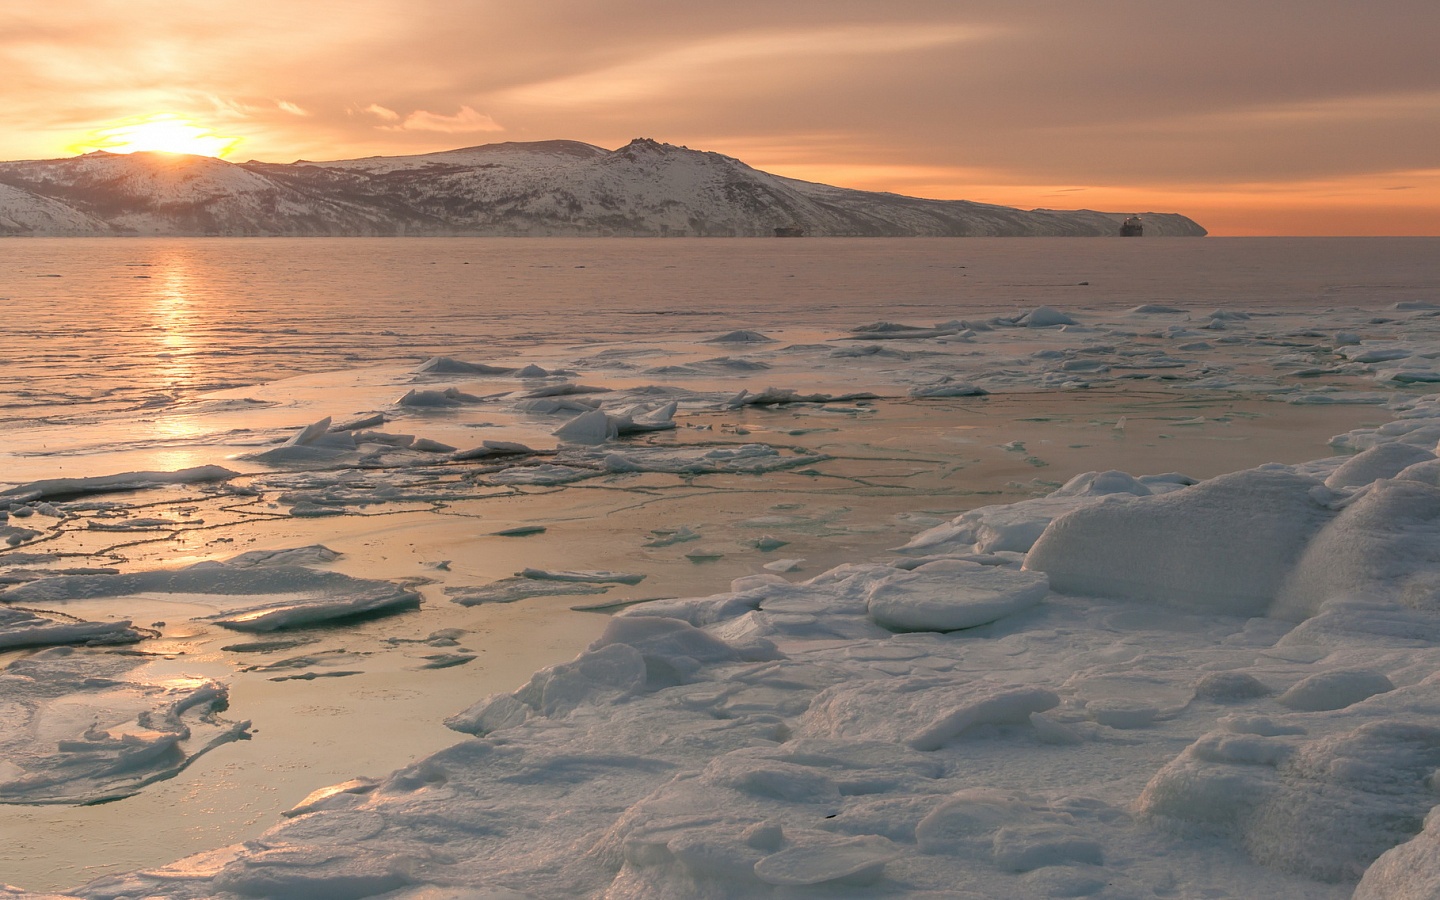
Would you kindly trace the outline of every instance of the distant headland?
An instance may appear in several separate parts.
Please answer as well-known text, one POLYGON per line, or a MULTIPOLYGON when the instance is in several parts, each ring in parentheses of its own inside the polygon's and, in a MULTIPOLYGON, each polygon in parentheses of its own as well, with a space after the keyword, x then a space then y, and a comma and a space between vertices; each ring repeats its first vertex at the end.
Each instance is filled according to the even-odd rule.
POLYGON ((358 236, 873 237, 1120 236, 1142 227, 1144 237, 1203 236, 1207 230, 1180 213, 1026 210, 960 200, 931 200, 810 183, 766 173, 728 156, 638 138, 614 151, 576 141, 506 142, 423 155, 280 164, 253 161, 237 164, 210 157, 148 152, 121 155, 101 151, 66 159, 0 163, 0 236, 358 236))

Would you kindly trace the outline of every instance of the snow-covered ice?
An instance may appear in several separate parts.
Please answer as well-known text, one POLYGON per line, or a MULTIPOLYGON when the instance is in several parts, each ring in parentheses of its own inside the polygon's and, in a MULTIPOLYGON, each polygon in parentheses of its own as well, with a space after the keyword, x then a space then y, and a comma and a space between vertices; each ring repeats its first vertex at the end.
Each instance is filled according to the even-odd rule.
MULTIPOLYGON (((925 285, 883 310, 825 280, 871 248, 800 243, 824 262, 769 259, 775 285, 817 290, 798 305, 751 298, 718 313, 723 266, 689 274, 691 304, 655 318, 676 277, 612 249, 654 296, 594 301, 552 321, 495 293, 474 324, 412 290, 415 308, 346 303, 355 320, 304 306, 273 330, 229 300, 230 319, 195 337, 195 368, 77 335, 72 352, 114 355, 106 393, 83 396, 57 357, 30 358, 0 498, 1 674, 0 826, 21 883, 72 897, 564 896, 629 897, 1433 897, 1440 728, 1440 398, 1425 387, 1440 343, 1433 254, 1372 244, 1365 278, 1308 245, 1205 244, 1225 265, 1152 269, 1151 244, 1026 257, 1027 290, 1002 293, 1023 267, 979 243, 967 264, 898 244, 891 252, 925 285), (141 808, 160 835, 248 777, 243 823, 149 841, 125 819, 141 808), (526 679, 487 674, 505 652, 546 663, 526 679), (328 742, 326 776, 306 783, 307 745, 328 742), (1050 269, 1103 258, 1106 276, 1050 269), (1289 265, 1277 283, 1246 253, 1289 265), (368 769, 348 758, 395 745, 368 769), (1355 285, 1398 284, 1378 299, 1355 285)), ((570 290, 607 270, 569 266, 513 279, 570 290)), ((552 267, 554 258, 507 244, 490 265, 552 267)), ((678 249, 678 261, 727 251, 678 249)))
POLYGON ((226 706, 226 686, 210 680, 187 678, 159 681, 145 677, 142 658, 111 655, 99 658, 66 647, 50 649, 11 663, 0 675, 7 725, 0 738, 5 757, 0 778, 0 803, 101 803, 132 795, 151 782, 174 776, 197 757, 223 743, 248 737, 249 721, 231 722, 219 716, 226 706))

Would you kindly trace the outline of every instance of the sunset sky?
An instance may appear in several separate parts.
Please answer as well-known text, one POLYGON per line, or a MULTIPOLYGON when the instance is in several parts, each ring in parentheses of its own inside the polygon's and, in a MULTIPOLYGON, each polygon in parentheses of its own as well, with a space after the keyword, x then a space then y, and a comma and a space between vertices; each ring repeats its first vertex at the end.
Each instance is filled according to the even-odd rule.
POLYGON ((0 3, 0 159, 51 158, 106 147, 121 150, 136 126, 181 129, 205 153, 277 162, 415 153, 495 142, 568 138, 614 149, 638 135, 732 155, 766 171, 850 187, 1032 207, 1179 211, 1218 234, 1440 234, 1440 4, 1433 0, 1058 0, 1054 2, 941 0, 712 0, 358 0, 224 4, 166 0, 11 2, 0 3))

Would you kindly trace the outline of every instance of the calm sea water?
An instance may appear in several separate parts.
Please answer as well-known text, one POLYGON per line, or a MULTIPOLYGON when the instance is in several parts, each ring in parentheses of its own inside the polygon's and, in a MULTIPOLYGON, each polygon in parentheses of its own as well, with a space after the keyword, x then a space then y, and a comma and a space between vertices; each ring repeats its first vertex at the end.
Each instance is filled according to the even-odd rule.
POLYGON ((1122 241, 1108 239, 720 240, 461 239, 17 239, 0 243, 0 354, 7 362, 0 384, 0 421, 168 404, 209 390, 315 372, 456 353, 490 357, 518 347, 748 328, 811 326, 833 330, 880 319, 928 323, 1049 305, 1065 310, 1121 309, 1143 303, 1234 309, 1357 306, 1382 310, 1398 301, 1440 301, 1440 239, 1189 239, 1122 241))

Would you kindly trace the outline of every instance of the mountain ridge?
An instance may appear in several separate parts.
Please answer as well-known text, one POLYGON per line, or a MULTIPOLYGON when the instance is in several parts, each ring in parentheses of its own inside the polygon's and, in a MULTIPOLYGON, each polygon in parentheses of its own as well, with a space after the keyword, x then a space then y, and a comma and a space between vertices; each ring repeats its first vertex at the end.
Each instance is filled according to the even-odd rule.
POLYGON ((771 236, 781 232, 819 236, 1116 236, 1126 216, 1141 215, 1150 236, 1204 236, 1205 229, 1179 213, 1020 209, 964 200, 934 200, 838 187, 770 174, 732 157, 639 138, 614 151, 577 141, 502 142, 415 155, 281 164, 151 152, 124 155, 99 151, 71 158, 0 163, 0 236, 771 236))

